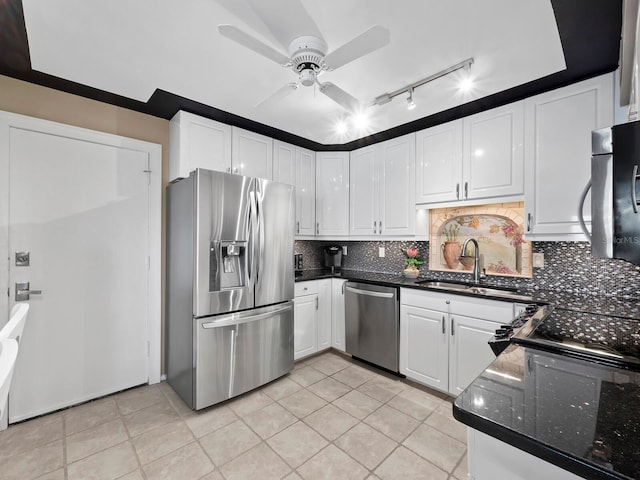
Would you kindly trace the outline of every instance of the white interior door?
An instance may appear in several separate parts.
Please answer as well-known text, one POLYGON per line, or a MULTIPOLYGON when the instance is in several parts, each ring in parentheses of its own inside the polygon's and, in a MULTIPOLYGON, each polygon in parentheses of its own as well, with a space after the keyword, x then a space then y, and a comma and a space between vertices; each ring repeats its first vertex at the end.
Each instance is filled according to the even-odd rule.
POLYGON ((32 295, 28 301, 31 307, 22 340, 10 396, 9 421, 14 422, 149 381, 149 290, 155 288, 149 281, 150 255, 149 228, 150 194, 149 153, 113 143, 85 140, 20 128, 9 128, 9 207, 8 211, 11 307, 15 302, 15 283, 29 281, 31 290, 43 290, 41 295, 32 295), (15 252, 29 252, 29 266, 16 266, 15 252))

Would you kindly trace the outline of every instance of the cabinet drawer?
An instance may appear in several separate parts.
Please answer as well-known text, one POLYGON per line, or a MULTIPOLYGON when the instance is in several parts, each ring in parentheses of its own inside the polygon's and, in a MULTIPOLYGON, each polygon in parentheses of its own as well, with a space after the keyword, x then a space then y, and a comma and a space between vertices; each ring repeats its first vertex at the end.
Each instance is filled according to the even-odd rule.
POLYGON ((467 296, 458 295, 451 301, 451 315, 455 314, 462 315, 478 319, 482 319, 499 323, 507 323, 512 321, 514 317, 512 302, 501 301, 467 296))
POLYGON ((400 303, 403 305, 408 305, 443 312, 448 312, 451 301, 455 299, 453 295, 448 295, 437 292, 421 291, 413 289, 401 288, 400 291, 400 303))
POLYGON ((294 284, 295 290, 295 294, 294 292, 295 297, 314 294, 319 294, 319 281, 306 281, 304 282, 298 282, 294 284))

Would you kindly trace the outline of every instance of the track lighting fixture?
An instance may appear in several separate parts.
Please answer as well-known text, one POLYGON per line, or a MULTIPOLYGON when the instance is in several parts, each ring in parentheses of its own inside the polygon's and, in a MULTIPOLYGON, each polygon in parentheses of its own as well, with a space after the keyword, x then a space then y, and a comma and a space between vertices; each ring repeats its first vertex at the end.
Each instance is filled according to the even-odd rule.
MULTIPOLYGON (((412 95, 415 88, 419 87, 463 68, 468 71, 474 62, 474 58, 470 58, 439 72, 424 78, 416 82, 390 93, 385 93, 375 98, 369 106, 379 105, 383 105, 389 102, 395 97, 405 93, 408 94, 407 101, 407 107, 409 110, 414 109, 416 105, 412 95)), ((466 78, 470 78, 468 73, 466 78)))

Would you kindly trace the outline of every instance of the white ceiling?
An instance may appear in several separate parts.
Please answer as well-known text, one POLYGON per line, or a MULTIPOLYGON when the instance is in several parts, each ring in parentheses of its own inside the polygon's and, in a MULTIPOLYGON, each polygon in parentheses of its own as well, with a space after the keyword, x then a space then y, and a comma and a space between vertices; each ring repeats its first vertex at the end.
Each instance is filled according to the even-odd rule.
POLYGON ((404 95, 383 106, 368 108, 371 124, 365 131, 351 131, 345 136, 338 136, 334 129, 335 121, 347 112, 317 91, 317 87, 302 87, 281 101, 255 107, 284 84, 296 81, 295 73, 221 36, 216 28, 220 24, 232 24, 280 51, 287 53, 243 0, 112 0, 100 2, 81 0, 23 0, 32 69, 133 99, 146 102, 157 88, 324 144, 343 143, 424 117, 438 112, 563 70, 565 62, 550 0, 341 0, 300 0, 324 37, 330 52, 377 23, 391 31, 391 44, 334 71, 322 73, 321 80, 332 82, 365 103, 384 93, 394 91, 470 57, 475 59, 472 69, 476 87, 470 95, 459 92, 456 85, 457 73, 418 88, 414 95, 418 108, 407 110, 404 95))

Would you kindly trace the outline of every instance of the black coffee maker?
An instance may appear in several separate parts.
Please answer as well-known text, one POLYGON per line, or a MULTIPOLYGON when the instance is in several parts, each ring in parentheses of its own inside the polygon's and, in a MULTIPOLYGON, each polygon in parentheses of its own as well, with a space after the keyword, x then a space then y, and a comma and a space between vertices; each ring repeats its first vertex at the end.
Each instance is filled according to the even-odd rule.
POLYGON ((332 273, 341 268, 342 264, 342 247, 334 245, 324 246, 324 267, 331 269, 332 273))

